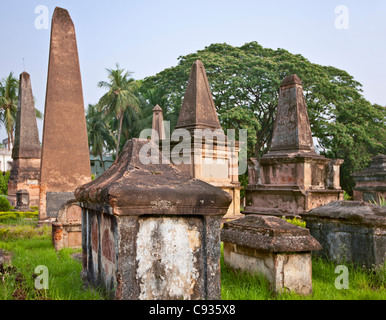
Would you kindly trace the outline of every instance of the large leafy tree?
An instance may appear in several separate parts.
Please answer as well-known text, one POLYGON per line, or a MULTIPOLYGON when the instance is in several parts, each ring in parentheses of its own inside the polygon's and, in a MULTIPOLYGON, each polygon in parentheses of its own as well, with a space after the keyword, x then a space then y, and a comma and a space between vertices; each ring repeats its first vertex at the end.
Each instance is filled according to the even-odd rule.
POLYGON ((337 158, 343 158, 345 162, 342 167, 341 184, 346 191, 351 192, 353 185, 351 174, 369 164, 372 156, 386 151, 385 108, 368 102, 362 95, 361 84, 345 71, 329 66, 323 66, 312 63, 299 54, 293 54, 283 49, 276 50, 264 48, 255 41, 237 48, 226 44, 213 44, 195 53, 179 57, 179 65, 167 69, 143 81, 143 89, 148 90, 155 88, 162 88, 172 109, 178 113, 185 91, 192 63, 197 59, 201 60, 205 65, 215 104, 223 129, 248 129, 248 155, 260 157, 267 149, 271 140, 276 111, 280 83, 288 75, 296 73, 302 80, 313 135, 318 139, 318 146, 326 156, 337 158))
POLYGON ((116 156, 118 156, 120 145, 121 136, 124 118, 126 113, 131 109, 138 112, 139 106, 138 100, 136 93, 139 87, 139 83, 132 78, 131 79, 132 72, 126 71, 120 68, 118 64, 116 64, 116 69, 106 69, 108 76, 108 81, 100 81, 98 84, 99 87, 107 89, 107 91, 100 99, 98 103, 98 107, 100 111, 104 111, 105 115, 115 117, 118 121, 117 128, 118 126, 116 142, 116 156))

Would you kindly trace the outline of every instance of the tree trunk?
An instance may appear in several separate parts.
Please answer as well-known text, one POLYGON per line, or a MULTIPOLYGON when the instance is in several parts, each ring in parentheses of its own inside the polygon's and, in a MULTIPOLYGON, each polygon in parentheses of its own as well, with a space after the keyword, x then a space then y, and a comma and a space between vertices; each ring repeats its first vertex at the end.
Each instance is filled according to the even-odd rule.
POLYGON ((121 113, 119 121, 119 127, 118 134, 117 145, 116 154, 116 158, 118 158, 119 150, 120 140, 122 127, 123 117, 123 113, 121 113))
POLYGON ((14 140, 13 129, 11 132, 11 142, 13 148, 14 140))
POLYGON ((104 173, 106 171, 105 164, 103 160, 103 155, 101 151, 100 150, 99 154, 103 169, 104 173))

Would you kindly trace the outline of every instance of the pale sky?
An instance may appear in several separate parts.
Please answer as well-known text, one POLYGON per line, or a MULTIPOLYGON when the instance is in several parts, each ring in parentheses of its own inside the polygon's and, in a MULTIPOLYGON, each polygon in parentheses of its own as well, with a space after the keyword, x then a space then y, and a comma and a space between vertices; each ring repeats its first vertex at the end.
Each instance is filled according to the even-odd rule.
MULTIPOLYGON (((0 28, 1 32, 0 69, 0 78, 7 76, 12 70, 17 78, 24 69, 31 75, 32 87, 38 109, 44 112, 44 106, 47 75, 51 16, 55 7, 59 6, 68 10, 75 25, 82 78, 85 108, 89 103, 96 103, 104 92, 96 86, 99 80, 106 80, 106 68, 113 68, 117 62, 126 69, 134 72, 133 77, 139 79, 155 74, 178 63, 177 57, 201 50, 213 43, 227 43, 235 47, 255 40, 264 47, 275 49, 283 48, 294 54, 300 54, 312 62, 345 70, 363 85, 363 96, 371 102, 386 106, 386 0, 359 1, 355 0, 294 1, 276 0, 267 1, 259 0, 198 0, 194 1, 174 0, 125 0, 100 1, 80 0, 45 1, 35 0, 0 0, 0 28), (48 10, 48 29, 44 28, 42 17, 38 6, 45 6, 48 10), (348 14, 343 14, 342 5, 348 14), (41 30, 35 26, 43 25, 41 30)), ((6 137, 4 128, 0 128, 0 140, 6 137)), ((38 121, 40 140, 42 135, 42 121, 38 121)))

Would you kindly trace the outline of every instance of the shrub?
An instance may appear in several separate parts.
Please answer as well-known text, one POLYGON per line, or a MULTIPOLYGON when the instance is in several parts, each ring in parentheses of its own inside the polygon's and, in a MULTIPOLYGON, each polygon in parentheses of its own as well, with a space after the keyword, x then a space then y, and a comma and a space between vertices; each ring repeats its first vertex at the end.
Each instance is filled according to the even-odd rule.
POLYGON ((11 209, 11 207, 9 201, 4 197, 0 197, 0 212, 4 212, 12 210, 11 209))
POLYGON ((3 221, 15 220, 15 221, 20 219, 21 218, 34 218, 38 216, 38 212, 22 212, 8 211, 6 212, 0 212, 0 223, 5 222, 3 221))
POLYGON ((290 223, 300 227, 306 228, 306 222, 302 220, 295 217, 292 219, 285 219, 285 217, 283 217, 283 221, 284 220, 290 223))
POLYGON ((352 199, 352 198, 345 190, 343 195, 344 197, 344 201, 351 201, 352 199))

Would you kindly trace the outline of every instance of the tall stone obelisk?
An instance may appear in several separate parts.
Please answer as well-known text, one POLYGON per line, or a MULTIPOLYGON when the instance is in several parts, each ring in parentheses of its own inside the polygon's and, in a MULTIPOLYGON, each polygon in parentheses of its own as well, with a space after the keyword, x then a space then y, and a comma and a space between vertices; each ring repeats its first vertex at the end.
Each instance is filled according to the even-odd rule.
POLYGON ((8 184, 8 200, 12 206, 16 206, 16 191, 23 189, 27 190, 29 194, 30 206, 38 206, 39 200, 39 183, 41 150, 32 91, 30 76, 27 72, 23 72, 20 76, 19 81, 19 97, 15 129, 15 140, 12 152, 13 163, 8 184))
POLYGON ((76 39, 74 24, 67 10, 56 7, 52 18, 49 60, 46 94, 41 165, 40 186, 39 221, 55 218, 60 207, 64 202, 74 198, 74 192, 77 187, 91 181, 91 173, 84 104, 80 69, 76 39))
POLYGON ((292 216, 304 216, 310 210, 333 201, 343 200, 343 192, 340 186, 340 166, 344 161, 340 159, 330 159, 316 153, 315 151, 302 83, 299 77, 295 74, 285 77, 280 86, 276 118, 274 125, 271 145, 269 151, 259 159, 250 159, 249 184, 246 190, 246 199, 245 214, 257 214, 294 217, 292 216))

